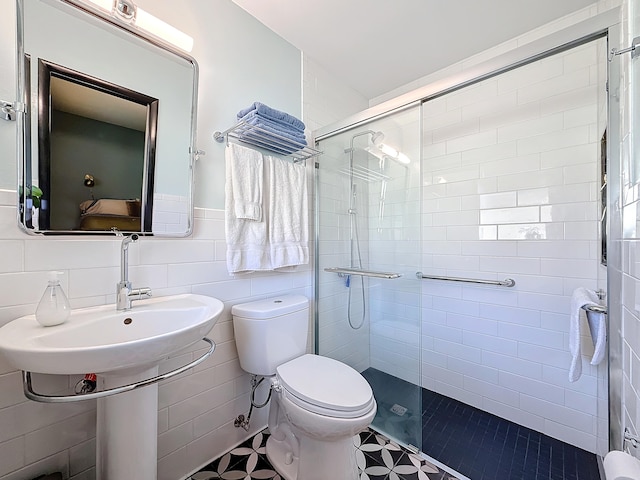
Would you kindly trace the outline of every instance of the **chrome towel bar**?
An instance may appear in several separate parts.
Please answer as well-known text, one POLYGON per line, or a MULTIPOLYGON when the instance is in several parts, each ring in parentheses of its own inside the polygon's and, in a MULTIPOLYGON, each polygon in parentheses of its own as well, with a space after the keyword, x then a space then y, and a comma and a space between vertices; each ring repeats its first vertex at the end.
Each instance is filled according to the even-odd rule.
POLYGON ((321 155, 323 152, 309 146, 305 143, 299 142, 280 134, 266 130, 258 126, 249 124, 241 119, 238 123, 224 131, 218 131, 214 132, 213 137, 218 143, 228 142, 229 138, 233 138, 239 143, 255 146, 287 156, 293 157, 294 163, 321 155))
POLYGON ((26 371, 22 371, 23 381, 23 390, 26 397, 31 400, 44 403, 67 403, 94 399, 127 392, 157 383, 163 380, 171 378, 192 368, 206 360, 215 351, 215 344, 209 338, 205 337, 201 339, 209 345, 209 350, 195 360, 171 371, 160 375, 131 384, 91 393, 71 395, 51 395, 41 394, 34 391, 32 383, 31 372, 26 371))
POLYGON ((586 311, 591 312, 603 314, 607 314, 607 310, 606 306, 589 304, 581 306, 583 307, 581 308, 586 311))
POLYGON ((339 275, 356 275, 369 277, 391 279, 395 279, 401 277, 402 275, 398 273, 388 272, 373 271, 354 268, 346 267, 347 268, 337 267, 330 267, 323 270, 330 273, 336 273, 339 275))
POLYGON ((416 275, 418 279, 427 279, 448 281, 468 283, 502 286, 507 287, 513 287, 516 283, 514 279, 508 278, 502 281, 488 280, 458 277, 441 276, 429 275, 425 275, 421 272, 417 272, 416 275))

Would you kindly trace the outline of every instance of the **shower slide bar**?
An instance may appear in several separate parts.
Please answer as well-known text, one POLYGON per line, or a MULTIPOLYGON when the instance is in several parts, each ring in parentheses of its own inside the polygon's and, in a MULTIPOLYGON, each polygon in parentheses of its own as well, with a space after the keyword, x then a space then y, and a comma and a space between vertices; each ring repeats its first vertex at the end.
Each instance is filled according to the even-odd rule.
POLYGON ((516 283, 514 279, 508 278, 502 281, 488 280, 458 277, 441 276, 429 275, 425 275, 421 272, 417 272, 415 276, 419 279, 427 279, 448 281, 468 283, 502 286, 507 287, 513 287, 516 283))
POLYGON ((373 271, 354 268, 330 267, 323 270, 330 273, 336 273, 340 276, 347 275, 357 275, 361 276, 378 278, 391 279, 396 279, 402 276, 400 273, 387 272, 373 271))
POLYGON ((213 137, 218 143, 229 142, 230 137, 234 139, 238 142, 255 146, 287 156, 293 157, 294 162, 305 160, 322 154, 323 152, 274 132, 266 130, 258 126, 252 125, 244 121, 239 121, 238 123, 226 130, 214 132, 213 137))

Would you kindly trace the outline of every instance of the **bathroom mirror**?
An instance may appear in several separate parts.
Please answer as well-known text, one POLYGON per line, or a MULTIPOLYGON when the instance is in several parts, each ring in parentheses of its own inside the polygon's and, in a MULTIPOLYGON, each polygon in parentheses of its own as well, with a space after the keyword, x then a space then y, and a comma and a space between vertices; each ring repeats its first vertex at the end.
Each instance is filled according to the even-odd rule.
POLYGON ((195 156, 195 122, 197 94, 197 65, 194 59, 174 48, 143 38, 126 25, 101 15, 75 0, 17 0, 18 98, 25 110, 17 115, 18 126, 19 220, 25 232, 39 234, 78 234, 120 231, 172 236, 188 236, 192 227, 192 169, 195 156))

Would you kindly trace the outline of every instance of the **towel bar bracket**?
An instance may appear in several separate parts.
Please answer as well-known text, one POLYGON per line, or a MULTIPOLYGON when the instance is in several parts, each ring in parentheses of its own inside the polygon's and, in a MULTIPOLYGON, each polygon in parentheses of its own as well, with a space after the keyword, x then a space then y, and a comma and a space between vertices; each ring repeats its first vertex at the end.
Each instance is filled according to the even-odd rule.
POLYGON ((640 437, 631 433, 628 427, 626 427, 624 433, 624 440, 629 442, 633 448, 637 448, 640 444, 640 437))

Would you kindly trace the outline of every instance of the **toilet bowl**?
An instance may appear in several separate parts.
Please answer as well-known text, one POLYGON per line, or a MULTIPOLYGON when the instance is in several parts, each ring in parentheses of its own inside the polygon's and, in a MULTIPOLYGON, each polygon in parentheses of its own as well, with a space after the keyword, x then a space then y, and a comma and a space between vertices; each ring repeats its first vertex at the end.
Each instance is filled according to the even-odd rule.
POLYGON ((628 453, 620 451, 611 451, 605 455, 603 465, 606 480, 640 480, 640 461, 628 453))
POLYGON ((269 378, 272 388, 269 416, 270 435, 266 447, 267 456, 273 466, 285 480, 324 480, 329 479, 358 480, 358 472, 355 456, 355 447, 352 437, 369 426, 376 414, 376 404, 371 388, 362 375, 347 365, 330 358, 305 353, 308 330, 308 299, 297 294, 238 305, 232 308, 235 335, 241 366, 247 372, 269 378))

